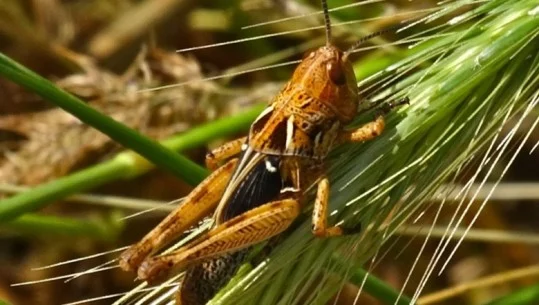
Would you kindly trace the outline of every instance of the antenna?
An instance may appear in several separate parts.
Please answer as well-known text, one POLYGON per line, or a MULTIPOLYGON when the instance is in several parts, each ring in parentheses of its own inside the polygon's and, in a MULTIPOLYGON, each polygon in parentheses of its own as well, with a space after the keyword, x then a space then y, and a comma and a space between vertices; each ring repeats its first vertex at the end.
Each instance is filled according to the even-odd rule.
POLYGON ((331 24, 328 9, 327 0, 321 0, 322 7, 324 16, 324 19, 326 31, 326 45, 330 45, 331 43, 331 24))
POLYGON ((381 35, 385 33, 393 31, 402 27, 403 25, 404 24, 399 24, 394 26, 393 26, 370 34, 366 36, 362 37, 347 50, 344 53, 344 57, 346 57, 350 54, 356 49, 367 41, 373 38, 381 35))

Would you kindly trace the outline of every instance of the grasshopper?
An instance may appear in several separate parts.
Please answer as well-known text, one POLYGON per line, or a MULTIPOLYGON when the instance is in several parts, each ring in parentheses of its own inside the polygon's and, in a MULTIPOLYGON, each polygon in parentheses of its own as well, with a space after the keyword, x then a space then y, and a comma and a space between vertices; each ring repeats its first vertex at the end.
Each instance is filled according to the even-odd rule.
POLYGON ((275 236, 287 229, 299 215, 305 202, 304 190, 315 183, 317 188, 312 217, 312 232, 317 237, 329 237, 358 232, 360 227, 348 228, 328 225, 327 214, 330 184, 324 170, 324 160, 333 147, 346 142, 363 142, 374 138, 381 134, 384 128, 383 114, 379 113, 373 121, 353 130, 345 129, 357 114, 360 98, 355 77, 349 57, 354 48, 344 52, 332 44, 328 10, 326 1, 322 0, 326 28, 327 44, 308 54, 296 68, 291 79, 252 124, 247 136, 227 143, 209 153, 206 158, 206 165, 213 172, 190 193, 178 207, 140 241, 126 250, 120 257, 120 268, 129 271, 137 271, 138 278, 152 283, 160 281, 172 274, 188 269, 187 276, 177 296, 177 304, 204 304, 209 296, 199 296, 193 280, 215 281, 204 277, 212 276, 211 269, 228 275, 233 271, 226 265, 236 265, 241 256, 233 253, 244 253, 246 248, 275 236), (212 212, 214 225, 208 232, 172 253, 158 256, 153 255, 212 212))

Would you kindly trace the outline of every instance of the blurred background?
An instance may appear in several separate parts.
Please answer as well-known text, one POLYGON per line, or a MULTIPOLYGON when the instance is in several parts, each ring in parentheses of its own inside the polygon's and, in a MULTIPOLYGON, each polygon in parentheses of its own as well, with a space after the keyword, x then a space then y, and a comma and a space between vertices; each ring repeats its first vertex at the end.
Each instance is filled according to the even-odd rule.
MULTIPOLYGON (((296 31, 321 25, 319 15, 246 29, 241 28, 257 23, 312 13, 321 7, 317 1, 276 0, 210 1, 178 0, 97 0, 93 1, 57 0, 2 0, 0 7, 0 51, 86 101, 95 108, 121 122, 155 139, 164 139, 198 125, 237 113, 249 106, 269 101, 291 74, 294 65, 236 75, 240 71, 300 59, 304 53, 325 43, 323 29, 296 31), (174 51, 224 42, 231 44, 182 52, 174 51), (184 85, 154 91, 139 90, 181 83, 184 85), (272 36, 240 43, 234 41, 258 35, 272 36), (231 76, 202 82, 192 81, 223 74, 231 76)), ((136 241, 162 218, 170 208, 158 204, 185 196, 192 187, 163 171, 153 171, 128 181, 115 181, 93 189, 91 193, 114 195, 110 200, 97 196, 57 202, 40 211, 40 215, 51 215, 99 227, 99 235, 92 231, 66 232, 32 222, 0 225, 0 299, 16 304, 60 304, 127 291, 133 284, 133 275, 114 269, 80 277, 65 283, 61 280, 14 287, 10 284, 45 279, 83 271, 114 258, 114 254, 55 268, 39 270, 32 269, 113 249, 136 241), (121 217, 158 205, 162 209, 123 221, 121 217)), ((0 79, 0 199, 109 159, 123 148, 107 137, 35 95, 4 79, 0 79)), ((539 253, 539 153, 528 153, 539 140, 539 133, 535 133, 515 161, 488 205, 484 209, 469 237, 461 246, 444 274, 431 280, 422 294, 430 294, 489 275, 538 263, 539 253)), ((338 21, 365 20, 334 28, 335 43, 344 48, 359 37, 421 14, 436 6, 435 0, 411 1, 380 1, 335 12, 331 15, 338 21)), ((409 228, 401 232, 391 253, 375 268, 374 273, 397 289, 401 288, 422 244, 421 232, 409 228)), ((479 304, 525 285, 537 282, 537 278, 521 278, 495 285, 485 284, 448 299, 442 299, 431 304, 479 304)), ((404 55, 404 47, 389 44, 414 33, 409 31, 404 33, 387 33, 372 41, 373 48, 354 55, 354 60, 367 60, 372 57, 373 66, 384 58, 396 60, 404 55)), ((230 139, 222 139, 184 153, 202 165, 206 150, 230 139)), ((359 287, 347 284, 336 301, 340 304, 353 304, 359 287)), ((435 249, 432 245, 419 258, 417 265, 424 268, 435 249)), ((406 286, 404 292, 412 296, 420 279, 419 273, 406 286)), ((354 3, 346 0, 330 0, 329 8, 354 3)), ((362 296, 360 304, 381 304, 373 298, 362 296)), ((436 211, 425 210, 425 224, 436 211)), ((499 173, 512 154, 508 152, 506 160, 499 163, 499 173)), ((108 298, 90 304, 110 304, 108 298)), ((373 72, 367 69, 363 78, 373 72)), ((450 218, 452 213, 440 216, 450 218)), ((487 195, 480 193, 479 200, 487 195)))

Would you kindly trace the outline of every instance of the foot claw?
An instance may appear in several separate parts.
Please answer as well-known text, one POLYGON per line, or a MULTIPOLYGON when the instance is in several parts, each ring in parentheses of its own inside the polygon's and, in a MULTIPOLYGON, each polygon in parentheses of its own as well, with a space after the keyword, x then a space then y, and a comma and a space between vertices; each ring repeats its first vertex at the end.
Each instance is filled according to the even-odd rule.
POLYGON ((405 105, 410 105, 410 101, 408 97, 405 97, 401 99, 393 102, 388 102, 381 105, 376 112, 377 113, 377 117, 379 116, 383 116, 390 112, 391 110, 395 108, 407 104, 405 105))

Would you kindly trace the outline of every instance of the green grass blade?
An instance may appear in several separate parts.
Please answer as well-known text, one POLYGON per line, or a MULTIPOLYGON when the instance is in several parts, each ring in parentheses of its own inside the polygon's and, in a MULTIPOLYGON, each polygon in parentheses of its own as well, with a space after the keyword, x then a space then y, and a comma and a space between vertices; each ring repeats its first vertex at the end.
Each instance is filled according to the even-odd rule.
MULTIPOLYGON (((38 186, 31 190, 0 201, 0 222, 9 221, 25 213, 31 212, 43 207, 52 201, 62 199, 69 195, 90 189, 108 182, 120 179, 128 179, 142 174, 153 168, 152 164, 134 152, 128 151, 119 154, 112 159, 72 174, 38 186)), ((214 139, 231 135, 247 128, 262 109, 261 105, 257 106, 241 114, 223 119, 197 127, 181 135, 162 141, 163 147, 173 150, 185 150, 194 148, 214 139)), ((199 165, 190 161, 201 175, 196 181, 197 184, 208 172, 199 165)))
POLYGON ((31 190, 0 201, 0 223, 12 220, 26 213, 34 211, 45 206, 52 201, 61 199, 71 194, 90 189, 107 182, 116 180, 124 177, 128 168, 129 164, 125 162, 118 162, 116 158, 95 166, 38 186, 31 190))
POLYGON ((507 304, 516 305, 530 305, 539 304, 539 284, 534 285, 530 286, 514 291, 507 295, 501 297, 484 305, 509 305, 507 304))
POLYGON ((14 61, 0 52, 0 74, 10 80, 36 93, 45 99, 72 114, 82 121, 90 125, 109 136, 110 138, 126 147, 135 151, 160 167, 169 171, 189 183, 193 185, 197 183, 205 176, 205 172, 199 167, 187 158, 167 149, 150 139, 107 116, 102 114, 74 96, 62 90, 49 81, 14 61))
POLYGON ((80 220, 72 218, 51 216, 31 214, 26 214, 12 221, 2 225, 3 229, 21 234, 28 234, 32 236, 40 235, 45 236, 53 236, 90 237, 102 240, 113 240, 116 238, 120 228, 119 222, 112 219, 108 220, 102 219, 98 219, 80 220))
MULTIPOLYGON (((351 271, 351 275, 349 281, 359 287, 363 286, 363 290, 365 291, 378 300, 387 305, 408 305, 412 304, 412 299, 409 297, 400 293, 380 279, 361 268, 355 268, 351 271)), ((333 264, 334 263, 345 268, 350 267, 347 261, 342 258, 338 255, 333 255, 331 259, 333 264)))

